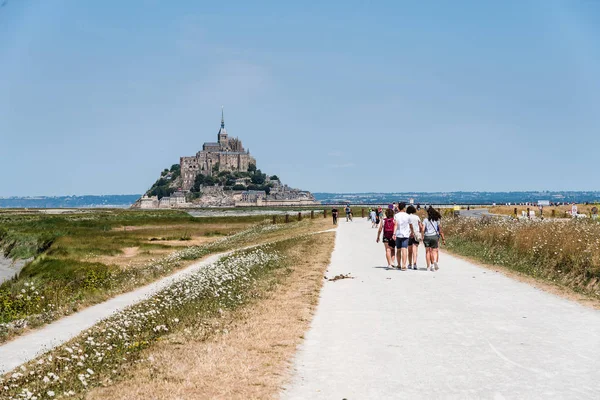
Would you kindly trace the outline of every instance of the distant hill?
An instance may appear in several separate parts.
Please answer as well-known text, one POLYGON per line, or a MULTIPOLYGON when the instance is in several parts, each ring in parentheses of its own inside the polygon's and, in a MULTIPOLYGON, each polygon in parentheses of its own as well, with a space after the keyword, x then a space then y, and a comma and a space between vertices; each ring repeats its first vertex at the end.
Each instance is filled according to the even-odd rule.
POLYGON ((131 206, 140 196, 138 193, 131 195, 96 195, 74 196, 58 196, 18 197, 0 198, 0 208, 89 208, 102 207, 107 208, 111 207, 118 208, 125 208, 131 206))
POLYGON ((393 202, 414 200, 415 203, 440 204, 494 204, 534 202, 541 200, 548 200, 552 202, 571 203, 600 202, 600 191, 542 191, 520 191, 518 192, 410 192, 386 193, 314 193, 315 198, 322 203, 343 203, 366 204, 388 204, 393 202))

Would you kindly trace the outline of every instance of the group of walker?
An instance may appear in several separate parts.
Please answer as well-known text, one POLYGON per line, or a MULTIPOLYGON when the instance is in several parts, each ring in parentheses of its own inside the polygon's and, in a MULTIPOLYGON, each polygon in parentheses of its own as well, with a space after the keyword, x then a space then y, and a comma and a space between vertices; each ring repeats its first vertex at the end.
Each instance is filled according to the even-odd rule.
POLYGON ((417 209, 412 205, 406 207, 406 203, 400 202, 389 206, 385 211, 385 218, 381 207, 377 211, 371 210, 369 217, 372 223, 372 227, 378 227, 376 242, 380 242, 382 232, 388 268, 397 268, 403 271, 409 269, 417 270, 417 258, 419 244, 423 242, 426 252, 427 271, 437 271, 439 267, 439 239, 445 246, 445 239, 441 224, 441 214, 431 206, 426 209, 427 217, 421 220, 417 213, 417 209))

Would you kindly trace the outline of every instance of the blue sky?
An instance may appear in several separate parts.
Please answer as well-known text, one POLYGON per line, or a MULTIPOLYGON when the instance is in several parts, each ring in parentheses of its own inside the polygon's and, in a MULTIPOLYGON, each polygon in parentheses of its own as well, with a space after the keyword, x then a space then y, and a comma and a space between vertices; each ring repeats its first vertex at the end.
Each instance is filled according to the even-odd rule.
POLYGON ((596 190, 600 135, 600 0, 438 1, 329 1, 325 2, 197 1, 145 1, 9 0, 0 10, 0 196, 142 193, 153 183, 162 169, 199 150, 204 141, 215 141, 223 104, 228 134, 239 137, 258 160, 258 167, 293 186, 314 191, 596 190))

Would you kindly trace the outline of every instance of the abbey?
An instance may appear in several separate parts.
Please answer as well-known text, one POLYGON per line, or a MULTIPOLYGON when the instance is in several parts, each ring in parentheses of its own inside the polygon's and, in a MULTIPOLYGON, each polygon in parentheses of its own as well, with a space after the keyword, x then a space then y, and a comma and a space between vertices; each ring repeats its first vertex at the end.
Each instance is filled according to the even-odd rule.
POLYGON ((250 154, 249 150, 245 150, 241 141, 237 138, 230 138, 225 128, 223 110, 222 111, 221 126, 217 135, 217 142, 205 142, 201 151, 197 152, 195 156, 187 157, 181 157, 180 162, 182 185, 182 190, 187 191, 193 187, 197 175, 202 174, 206 176, 210 176, 221 171, 242 172, 247 172, 250 165, 256 165, 256 160, 250 154))

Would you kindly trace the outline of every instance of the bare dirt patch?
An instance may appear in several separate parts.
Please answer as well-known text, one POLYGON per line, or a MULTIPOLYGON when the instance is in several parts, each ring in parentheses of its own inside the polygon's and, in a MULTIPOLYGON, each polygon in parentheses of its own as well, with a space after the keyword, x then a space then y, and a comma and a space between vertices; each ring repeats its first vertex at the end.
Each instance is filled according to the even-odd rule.
POLYGON ((221 318, 206 321, 202 329, 174 334, 145 353, 145 361, 130 370, 125 380, 115 384, 107 383, 107 387, 95 389, 88 394, 87 399, 120 399, 147 398, 150 392, 153 399, 262 399, 276 397, 287 377, 287 368, 308 327, 318 301, 319 294, 334 242, 335 233, 325 233, 298 239, 298 244, 289 253, 293 261, 285 273, 261 291, 257 300, 235 312, 223 314, 221 318))

